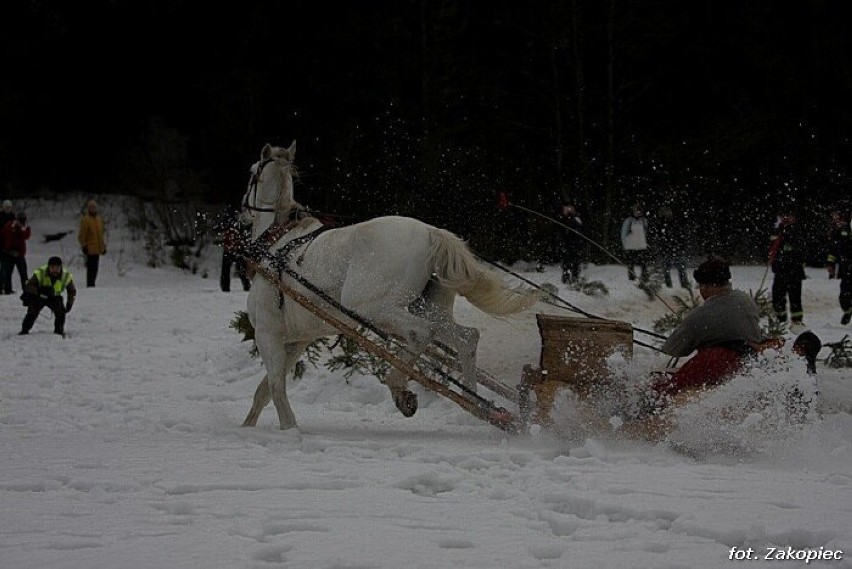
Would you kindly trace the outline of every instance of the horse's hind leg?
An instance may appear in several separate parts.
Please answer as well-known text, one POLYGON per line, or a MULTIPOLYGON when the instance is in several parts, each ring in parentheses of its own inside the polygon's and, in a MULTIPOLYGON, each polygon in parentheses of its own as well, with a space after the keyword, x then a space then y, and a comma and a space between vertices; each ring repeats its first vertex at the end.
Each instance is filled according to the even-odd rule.
POLYGON ((454 349, 462 371, 462 382, 465 387, 472 391, 476 392, 477 379, 476 374, 476 355, 479 339, 479 332, 477 328, 463 326, 451 320, 441 320, 436 322, 433 328, 437 340, 454 349))
POLYGON ((268 382, 268 376, 265 376, 259 384, 256 390, 252 406, 242 425, 243 426, 256 426, 259 416, 271 399, 268 382))
POLYGON ((477 383, 476 374, 476 353, 480 335, 478 329, 461 325, 453 320, 453 307, 456 295, 455 290, 442 286, 432 279, 425 290, 422 297, 423 303, 417 313, 433 323, 432 328, 436 340, 455 350, 462 370, 462 381, 465 387, 475 392, 477 383))

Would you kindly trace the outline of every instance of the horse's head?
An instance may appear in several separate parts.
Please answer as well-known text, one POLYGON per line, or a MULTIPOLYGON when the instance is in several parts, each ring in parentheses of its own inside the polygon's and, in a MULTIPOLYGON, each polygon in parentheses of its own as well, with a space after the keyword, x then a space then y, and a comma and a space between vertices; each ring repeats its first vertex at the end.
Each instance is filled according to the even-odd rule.
POLYGON ((252 166, 250 181, 242 202, 243 209, 248 212, 253 228, 254 239, 274 223, 284 220, 295 204, 293 193, 293 160, 296 148, 295 140, 289 148, 275 147, 267 144, 262 148, 260 160, 252 166))

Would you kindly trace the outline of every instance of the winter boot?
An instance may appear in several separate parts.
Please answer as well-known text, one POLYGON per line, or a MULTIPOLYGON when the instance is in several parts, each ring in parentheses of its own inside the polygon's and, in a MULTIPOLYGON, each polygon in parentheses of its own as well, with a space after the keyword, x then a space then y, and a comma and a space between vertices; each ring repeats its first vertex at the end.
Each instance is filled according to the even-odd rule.
POLYGON ((852 310, 849 310, 844 313, 841 319, 841 324, 844 325, 848 325, 852 319, 852 310))

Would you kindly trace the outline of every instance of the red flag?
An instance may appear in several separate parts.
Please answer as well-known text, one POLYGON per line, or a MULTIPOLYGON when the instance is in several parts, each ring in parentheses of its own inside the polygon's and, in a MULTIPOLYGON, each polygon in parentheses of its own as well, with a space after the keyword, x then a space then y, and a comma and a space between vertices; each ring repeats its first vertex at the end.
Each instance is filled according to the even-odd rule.
POLYGON ((501 210, 505 210, 509 207, 510 203, 508 195, 504 192, 500 191, 498 194, 498 206, 501 210))

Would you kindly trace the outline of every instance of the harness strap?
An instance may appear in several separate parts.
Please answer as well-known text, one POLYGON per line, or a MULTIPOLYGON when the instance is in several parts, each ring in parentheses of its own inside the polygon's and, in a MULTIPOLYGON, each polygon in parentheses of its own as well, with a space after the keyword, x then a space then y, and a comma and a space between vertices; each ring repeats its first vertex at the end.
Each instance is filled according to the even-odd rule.
MULTIPOLYGON (((269 249, 284 236, 300 224, 305 217, 310 217, 309 213, 299 208, 293 208, 288 217, 289 221, 283 224, 274 224, 268 228, 255 240, 242 244, 241 253, 248 260, 258 263, 270 253, 269 249)), ((279 278, 282 278, 284 270, 289 268, 289 255, 296 248, 304 244, 309 244, 319 235, 332 227, 322 225, 322 226, 304 235, 288 241, 272 255, 271 266, 277 270, 279 278)), ((284 294, 279 291, 279 308, 283 308, 284 294)), ((301 264, 307 250, 307 246, 297 260, 297 264, 301 264)))
POLYGON ((298 210, 293 210, 288 217, 288 221, 283 224, 273 224, 257 237, 259 238, 252 241, 241 243, 241 248, 244 256, 255 262, 259 262, 272 246, 294 228, 298 226, 300 221, 298 210))
MULTIPOLYGON (((307 242, 308 246, 316 237, 330 228, 324 225, 309 233, 285 243, 283 247, 276 252, 273 264, 276 268, 282 267, 287 265, 287 259, 292 250, 307 242)), ((297 260, 297 265, 300 265, 304 258, 307 248, 302 252, 297 260)))
MULTIPOLYGON (((330 228, 324 225, 309 233, 288 242, 280 249, 276 251, 274 257, 271 262, 271 266, 277 270, 279 279, 283 279, 283 274, 286 269, 293 270, 289 266, 288 258, 293 249, 305 243, 310 244, 317 236, 330 228)), ((279 309, 283 308, 284 298, 284 293, 279 290, 279 309)), ((307 246, 297 261, 297 265, 300 265, 306 251, 307 246)))

